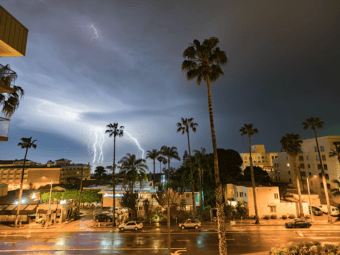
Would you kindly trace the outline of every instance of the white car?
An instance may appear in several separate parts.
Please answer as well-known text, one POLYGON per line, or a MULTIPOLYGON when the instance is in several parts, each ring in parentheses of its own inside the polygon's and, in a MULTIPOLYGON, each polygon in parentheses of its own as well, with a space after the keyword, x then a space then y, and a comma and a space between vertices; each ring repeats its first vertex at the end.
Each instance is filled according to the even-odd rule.
POLYGON ((187 219, 185 222, 181 223, 179 223, 179 227, 182 229, 188 228, 192 228, 199 229, 197 228, 201 227, 201 222, 198 220, 187 219))
MULTIPOLYGON (((339 209, 333 206, 330 206, 331 212, 331 216, 338 216, 339 214, 339 209)), ((323 205, 319 206, 319 207, 323 213, 328 214, 328 210, 327 205, 323 205)))
POLYGON ((123 231, 126 230, 139 230, 143 228, 143 223, 138 223, 135 221, 130 221, 124 224, 121 224, 118 226, 119 230, 123 231))

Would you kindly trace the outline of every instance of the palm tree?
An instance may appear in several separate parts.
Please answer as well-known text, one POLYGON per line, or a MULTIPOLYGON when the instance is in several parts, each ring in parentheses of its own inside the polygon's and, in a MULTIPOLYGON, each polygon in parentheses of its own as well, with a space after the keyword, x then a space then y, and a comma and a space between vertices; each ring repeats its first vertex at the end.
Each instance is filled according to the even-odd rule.
POLYGON ((255 184, 255 180, 253 166, 253 162, 251 152, 251 136, 258 133, 258 131, 255 127, 255 129, 253 129, 253 124, 248 124, 250 125, 245 124, 244 125, 239 131, 241 132, 241 136, 246 135, 248 135, 249 139, 249 145, 250 159, 250 163, 251 175, 253 192, 254 202, 255 215, 256 221, 255 219, 255 224, 259 224, 259 220, 257 208, 256 197, 255 184))
MULTIPOLYGON (((0 94, 0 105, 3 105, 2 112, 5 116, 9 118, 12 116, 19 106, 19 101, 22 97, 24 95, 24 91, 21 87, 17 86, 13 86, 14 92, 12 93, 6 93, 0 94)), ((1 81, 9 82, 13 81, 17 78, 17 74, 11 70, 9 65, 4 66, 0 64, 0 77, 1 81)))
POLYGON ((293 168, 296 179, 297 186, 299 198, 299 200, 300 218, 304 220, 304 215, 303 211, 301 193, 299 175, 296 163, 296 157, 297 157, 299 152, 300 152, 301 145, 303 142, 298 134, 291 133, 291 134, 287 133, 286 135, 281 138, 280 142, 284 151, 292 158, 293 164, 293 168))
POLYGON ((120 174, 124 175, 124 183, 128 182, 130 191, 133 192, 133 189, 137 180, 141 180, 139 176, 145 176, 146 172, 146 170, 148 171, 149 170, 147 165, 146 164, 146 160, 142 158, 138 159, 135 158, 137 157, 133 154, 127 153, 127 155, 122 158, 118 163, 121 164, 121 170, 120 174))
POLYGON ((310 127, 314 132, 319 158, 320 163, 321 167, 321 171, 324 189, 325 194, 326 198, 327 207, 328 211, 328 221, 331 225, 333 222, 331 217, 331 213, 330 204, 328 190, 327 183, 326 179, 323 165, 322 160, 320 153, 320 150, 317 137, 316 128, 320 128, 319 129, 323 128, 324 124, 324 122, 319 120, 321 119, 319 118, 315 118, 311 117, 311 118, 305 120, 307 121, 302 123, 303 127, 303 130, 307 130, 310 127))
POLYGON ((201 214, 201 216, 204 208, 203 195, 202 185, 203 179, 203 175, 204 169, 208 167, 208 163, 207 158, 205 155, 206 150, 203 148, 201 148, 201 152, 197 150, 194 150, 196 162, 195 164, 197 167, 199 171, 199 175, 200 181, 199 180, 200 192, 200 198, 201 214))
POLYGON ((340 196, 340 181, 339 181, 335 179, 331 181, 339 186, 337 187, 339 188, 331 189, 331 191, 333 196, 336 197, 340 196))
POLYGON ((219 248, 220 254, 227 254, 227 248, 225 228, 225 220, 223 199, 222 186, 220 180, 217 151, 216 139, 214 126, 213 113, 210 83, 218 80, 219 77, 224 75, 220 65, 225 65, 228 60, 225 52, 220 50, 217 46, 219 39, 215 37, 211 37, 210 39, 205 39, 202 45, 196 38, 193 42, 183 53, 183 57, 187 59, 182 62, 181 70, 186 73, 187 80, 191 80, 196 78, 197 85, 201 85, 202 79, 206 81, 208 93, 209 114, 210 118, 211 134, 213 147, 216 190, 216 199, 218 223, 219 243, 219 248))
MULTIPOLYGON (((162 164, 164 160, 165 160, 167 159, 162 156, 158 156, 157 159, 159 161, 160 165, 160 174, 161 172, 161 164, 162 164)), ((167 163, 166 161, 165 165, 167 163)))
POLYGON ((146 158, 149 158, 153 160, 153 187, 155 187, 155 162, 159 154, 159 150, 158 152, 157 149, 154 149, 151 151, 148 150, 147 153, 146 158))
MULTIPOLYGON (((170 188, 169 190, 170 182, 170 169, 171 171, 170 165, 170 161, 172 158, 176 159, 180 161, 180 159, 178 155, 177 148, 173 146, 174 147, 168 147, 165 145, 161 147, 161 151, 160 154, 161 154, 166 157, 167 157, 168 168, 167 175, 167 181, 168 203, 167 211, 168 223, 168 253, 169 255, 171 250, 170 225, 170 200, 169 202, 170 196, 170 188)), ((166 164, 165 161, 164 159, 163 163, 166 164)))
POLYGON ((118 123, 113 123, 115 124, 110 123, 107 127, 108 128, 105 133, 109 133, 109 137, 114 137, 114 145, 113 158, 112 177, 113 195, 113 218, 114 218, 112 227, 113 226, 114 228, 116 226, 115 217, 115 167, 116 169, 115 160, 115 152, 116 136, 121 137, 123 136, 123 132, 124 126, 120 126, 118 130, 118 123))
POLYGON ((196 126, 198 126, 198 124, 193 122, 193 118, 187 119, 181 118, 181 122, 178 122, 177 125, 177 132, 182 132, 182 134, 183 136, 186 132, 187 134, 188 141, 189 159, 190 163, 191 179, 192 198, 193 208, 193 217, 195 220, 196 216, 196 211, 195 198, 194 181, 194 177, 193 173, 192 164, 191 153, 190 146, 189 129, 191 128, 194 133, 196 132, 196 126))
POLYGON ((28 138, 21 138, 21 141, 23 142, 18 143, 18 146, 21 146, 22 149, 26 149, 24 160, 23 167, 21 175, 21 179, 19 196, 17 213, 16 217, 15 226, 18 226, 18 222, 20 211, 21 200, 22 196, 23 186, 24 172, 28 149, 32 148, 36 149, 37 144, 33 144, 38 140, 33 140, 32 142, 32 137, 28 138))
POLYGON ((340 164, 340 147, 336 147, 336 150, 332 149, 331 153, 330 151, 329 153, 329 157, 337 157, 337 158, 340 164))
POLYGON ((106 174, 106 171, 104 167, 102 166, 97 166, 94 172, 95 172, 95 176, 100 180, 102 180, 103 175, 106 174))

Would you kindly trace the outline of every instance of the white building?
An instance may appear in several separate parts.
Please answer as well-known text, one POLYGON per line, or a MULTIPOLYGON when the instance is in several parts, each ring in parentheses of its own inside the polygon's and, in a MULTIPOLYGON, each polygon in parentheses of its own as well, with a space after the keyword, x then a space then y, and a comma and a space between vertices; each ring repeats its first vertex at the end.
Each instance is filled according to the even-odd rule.
MULTIPOLYGON (((307 176, 309 177, 310 185, 310 189, 314 192, 320 195, 320 196, 324 201, 323 185, 321 175, 321 168, 317 151, 315 137, 310 139, 304 139, 301 147, 301 151, 297 157, 296 162, 301 178, 302 190, 307 191, 307 176)), ((340 142, 340 136, 326 136, 324 137, 319 137, 318 141, 320 148, 320 152, 327 182, 328 189, 339 188, 332 180, 340 180, 340 165, 337 157, 328 157, 332 149, 336 150, 336 146, 339 146, 340 142)), ((279 157, 273 161, 274 167, 275 179, 279 181, 291 183, 292 187, 296 188, 296 178, 294 172, 292 158, 289 157, 286 152, 277 153, 279 157)), ((339 201, 333 198, 333 201, 339 201)))

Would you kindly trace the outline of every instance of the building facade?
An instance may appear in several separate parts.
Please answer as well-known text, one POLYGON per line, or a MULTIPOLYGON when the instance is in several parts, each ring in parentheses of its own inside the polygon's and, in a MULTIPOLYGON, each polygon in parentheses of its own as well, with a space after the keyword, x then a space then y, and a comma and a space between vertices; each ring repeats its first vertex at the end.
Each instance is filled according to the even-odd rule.
MULTIPOLYGON (((296 163, 301 181, 301 186, 303 191, 307 191, 307 176, 308 178, 311 191, 319 194, 322 199, 324 196, 324 192, 321 173, 321 168, 319 160, 319 156, 317 150, 315 138, 304 139, 301 146, 301 150, 296 159, 296 163)), ((340 165, 337 157, 329 157, 329 153, 333 150, 336 150, 336 146, 339 146, 340 142, 340 136, 326 136, 324 137, 319 137, 318 142, 320 147, 320 151, 326 178, 328 189, 333 189, 340 188, 331 180, 340 180, 340 165)), ((296 178, 293 167, 293 159, 288 156, 286 152, 278 153, 278 158, 273 161, 274 167, 275 179, 282 182, 290 183, 292 187, 296 188, 296 178)), ((339 202, 337 198, 331 198, 335 201, 339 202)), ((323 198, 323 202, 325 202, 323 198)))
MULTIPOLYGON (((91 168, 90 164, 78 164, 72 163, 71 165, 71 160, 63 159, 59 159, 54 162, 50 161, 45 164, 41 164, 30 160, 26 160, 25 164, 24 175, 24 189, 35 188, 48 184, 52 181, 53 184, 65 184, 73 182, 76 180, 84 179, 82 180, 90 179, 90 174, 91 168)), ((0 160, 0 183, 4 183, 8 184, 8 190, 12 190, 20 187, 21 177, 23 169, 23 159, 19 160, 0 160)))

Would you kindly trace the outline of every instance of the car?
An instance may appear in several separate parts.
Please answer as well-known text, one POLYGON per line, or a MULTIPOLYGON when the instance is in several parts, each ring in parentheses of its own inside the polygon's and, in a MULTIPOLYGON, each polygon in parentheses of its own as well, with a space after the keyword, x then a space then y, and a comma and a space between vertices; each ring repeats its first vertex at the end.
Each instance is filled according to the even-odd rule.
POLYGON ((129 222, 121 224, 118 226, 119 230, 123 231, 126 230, 135 230, 135 231, 139 230, 143 228, 143 223, 139 223, 136 221, 129 221, 129 222))
POLYGON ((311 225, 311 223, 307 221, 304 221, 299 219, 295 219, 294 221, 289 222, 285 224, 286 228, 309 228, 311 225))
MULTIPOLYGON (((331 214, 331 216, 338 216, 339 214, 339 210, 338 208, 334 206, 330 206, 331 214)), ((326 206, 325 204, 320 206, 317 208, 321 208, 320 209, 323 213, 328 214, 328 210, 327 205, 326 206)))
POLYGON ((192 228, 199 229, 197 228, 201 227, 201 222, 198 220, 196 220, 188 219, 184 222, 179 223, 179 227, 182 229, 188 228, 192 228))
POLYGON ((321 211, 322 210, 316 207, 312 207, 312 211, 315 216, 322 216, 323 214, 323 212, 321 211))
POLYGON ((94 216, 94 220, 97 222, 113 222, 113 215, 111 214, 103 213, 99 213, 94 216))

